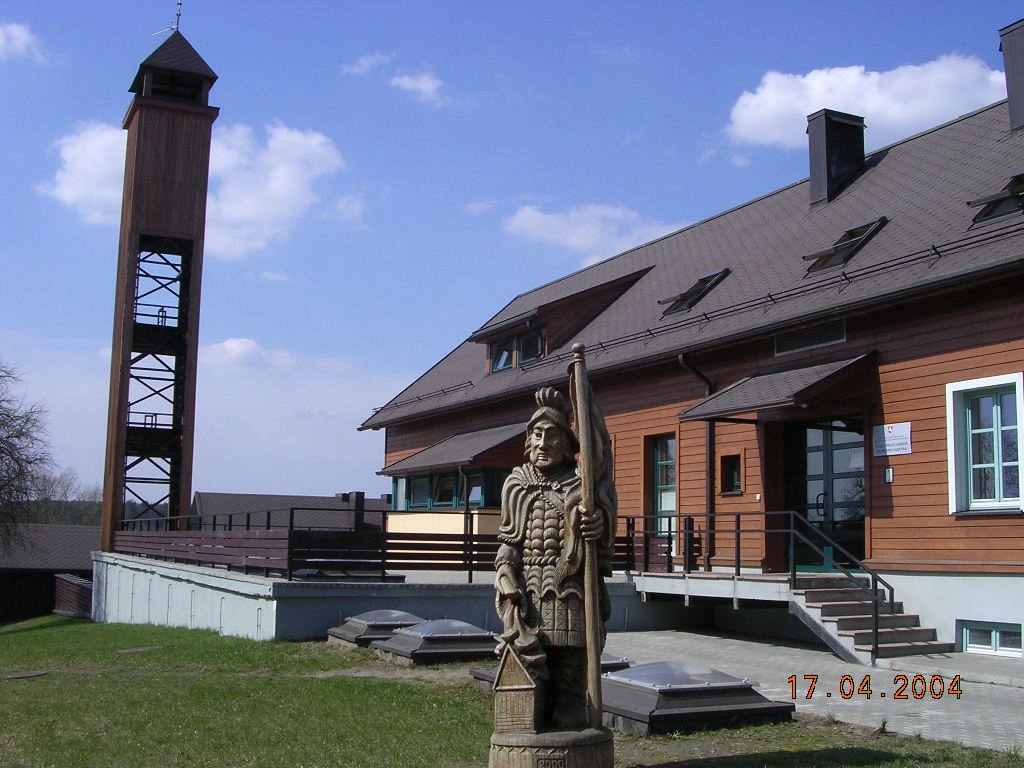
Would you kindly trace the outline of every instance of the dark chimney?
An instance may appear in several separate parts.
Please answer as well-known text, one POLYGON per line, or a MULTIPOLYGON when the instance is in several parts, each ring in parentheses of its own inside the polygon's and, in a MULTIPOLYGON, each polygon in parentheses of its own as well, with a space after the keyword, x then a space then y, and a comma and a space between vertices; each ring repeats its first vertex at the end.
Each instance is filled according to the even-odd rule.
POLYGON ((864 140, 864 118, 828 109, 824 109, 807 117, 808 125, 810 168, 810 204, 833 200, 845 186, 865 168, 864 140))
POLYGON ((1016 130, 1024 127, 1024 19, 1023 19, 1000 30, 1000 50, 1003 55, 1011 130, 1016 130))

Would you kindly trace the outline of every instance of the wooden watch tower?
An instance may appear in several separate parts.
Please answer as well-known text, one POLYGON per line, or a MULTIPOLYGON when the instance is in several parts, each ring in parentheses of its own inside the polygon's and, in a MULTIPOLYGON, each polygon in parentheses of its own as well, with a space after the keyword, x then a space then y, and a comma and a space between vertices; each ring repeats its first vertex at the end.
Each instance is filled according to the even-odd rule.
POLYGON ((208 93, 218 77, 177 29, 141 65, 129 90, 135 94, 122 125, 128 131, 115 298, 101 544, 103 551, 113 550, 115 532, 127 520, 146 520, 151 527, 174 527, 190 508, 201 277, 212 126, 220 111, 208 104, 208 93))

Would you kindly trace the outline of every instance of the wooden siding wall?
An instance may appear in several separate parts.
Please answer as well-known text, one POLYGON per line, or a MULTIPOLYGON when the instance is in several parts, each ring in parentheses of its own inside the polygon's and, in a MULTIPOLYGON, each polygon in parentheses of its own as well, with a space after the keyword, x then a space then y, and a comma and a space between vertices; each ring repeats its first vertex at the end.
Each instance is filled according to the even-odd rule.
MULTIPOLYGON (((685 403, 698 401, 703 395, 703 383, 677 365, 661 367, 611 381, 594 381, 595 395, 605 415, 609 432, 612 438, 615 463, 614 478, 619 500, 619 518, 650 516, 654 511, 651 441, 658 436, 673 435, 677 440, 677 456, 682 439, 678 414, 685 403)), ((684 498, 680 488, 680 468, 677 463, 677 507, 684 498)))
POLYGON ((182 105, 144 97, 135 98, 147 108, 138 111, 129 131, 130 150, 126 185, 133 208, 135 231, 145 234, 180 237, 197 240, 202 238, 204 228, 211 138, 211 124, 217 116, 216 108, 182 105), (147 183, 150 179, 176 179, 173 190, 169 190, 167 183, 147 183))
MULTIPOLYGON (((869 490, 866 528, 868 563, 888 569, 912 571, 1024 573, 1024 517, 1020 515, 951 516, 948 509, 945 384, 969 379, 1024 371, 1024 333, 1020 322, 1021 302, 1013 280, 847 319, 847 342, 775 357, 770 339, 692 357, 696 367, 713 381, 716 391, 758 371, 793 367, 875 351, 879 375, 839 387, 827 399, 877 403, 875 410, 866 413, 866 474, 869 490), (913 453, 905 456, 871 457, 871 425, 906 421, 912 424, 913 453), (895 483, 884 483, 884 468, 894 468, 895 483)), ((652 438, 669 433, 677 436, 677 505, 681 515, 693 515, 698 533, 704 529, 706 509, 706 425, 702 422, 678 423, 678 413, 704 398, 704 382, 675 363, 592 380, 596 395, 604 411, 613 442, 620 518, 652 514, 653 507, 649 445, 652 438)), ((781 421, 758 424, 717 423, 714 428, 716 473, 722 455, 739 454, 742 458, 742 492, 731 496, 714 488, 716 564, 732 563, 734 514, 742 514, 741 556, 743 565, 777 570, 784 566, 784 549, 754 531, 782 523, 755 513, 783 509, 781 421)), ((394 462, 456 433, 527 419, 533 408, 529 396, 504 406, 483 408, 387 429, 386 463, 394 462)), ((829 417, 829 411, 813 410, 780 415, 792 418, 829 417)))
POLYGON ((1024 334, 1022 330, 1019 285, 1009 280, 999 287, 973 291, 970 297, 932 307, 915 318, 908 318, 898 331, 879 322, 863 324, 863 332, 878 339, 881 404, 875 423, 911 422, 913 454, 871 458, 871 546, 869 563, 882 567, 918 571, 1024 573, 1024 518, 1020 515, 949 515, 945 391, 946 384, 978 378, 1024 371, 1024 334), (884 468, 893 467, 894 484, 884 483, 884 468))

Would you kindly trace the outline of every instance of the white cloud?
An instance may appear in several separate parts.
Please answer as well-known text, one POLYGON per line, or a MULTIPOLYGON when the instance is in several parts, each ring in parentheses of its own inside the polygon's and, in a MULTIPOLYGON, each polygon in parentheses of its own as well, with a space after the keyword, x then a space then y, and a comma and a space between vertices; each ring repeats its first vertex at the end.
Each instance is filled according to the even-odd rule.
POLYGON ((0 61, 22 57, 29 57, 39 63, 45 62, 38 40, 27 25, 14 23, 0 24, 0 61))
POLYGON ((393 57, 392 55, 379 52, 374 52, 360 57, 355 63, 342 65, 342 73, 348 75, 353 75, 360 76, 368 74, 391 61, 393 57))
POLYGON ((706 165, 715 159, 720 151, 717 148, 709 147, 702 150, 697 157, 697 161, 698 165, 706 165))
POLYGON ((212 187, 208 200, 206 248, 212 254, 235 259, 263 249, 282 239, 319 199, 312 184, 317 178, 334 173, 344 167, 344 161, 330 138, 319 132, 295 129, 276 123, 267 127, 265 144, 258 144, 251 127, 238 125, 215 131, 210 168, 212 187))
POLYGON ((474 201, 466 204, 465 209, 468 214, 474 217, 479 216, 491 210, 497 205, 497 201, 493 199, 485 199, 487 200, 474 201))
POLYGON ((586 263, 592 263, 645 243, 679 229, 683 224, 644 220, 639 213, 628 208, 594 204, 588 204, 557 212, 546 213, 535 206, 523 206, 504 221, 504 229, 507 233, 527 240, 549 244, 570 249, 584 255, 586 263))
POLYGON ((627 44, 619 47, 597 46, 593 48, 594 53, 602 57, 627 61, 638 61, 642 58, 640 52, 631 46, 627 44))
MULTIPOLYGON (((211 255, 237 259, 284 239, 319 200, 314 185, 319 178, 333 174, 344 167, 344 160, 330 138, 316 131, 294 129, 279 123, 268 126, 262 143, 249 126, 238 125, 215 129, 212 140, 205 251, 211 255)), ((112 125, 96 122, 83 124, 54 144, 61 161, 53 180, 36 186, 38 191, 68 206, 90 224, 115 224, 119 221, 123 181, 126 132, 112 125)))
POLYGON ((427 71, 414 75, 402 75, 391 78, 390 85, 408 93, 417 101, 437 107, 446 105, 449 101, 441 96, 440 91, 444 83, 432 73, 427 71))
POLYGON ((273 367, 278 368, 288 368, 294 365, 294 356, 285 351, 264 349, 256 341, 246 338, 229 338, 222 342, 201 346, 199 356, 200 364, 216 372, 220 372, 228 369, 273 367))
POLYGON ((268 270, 257 273, 251 272, 246 272, 245 277, 249 280, 258 280, 271 283, 287 283, 291 280, 290 276, 286 273, 268 270))
POLYGON ((56 141, 54 145, 62 164, 56 173, 53 181, 37 185, 37 191, 54 198, 77 212, 89 224, 115 224, 119 221, 123 181, 123 170, 126 142, 126 132, 115 126, 98 122, 80 124, 74 132, 56 141))
POLYGON ((364 218, 368 205, 364 195, 354 193, 338 197, 331 206, 331 211, 333 216, 357 228, 365 227, 364 218))
POLYGON ((789 148, 806 147, 806 116, 825 107, 864 116, 867 126, 866 141, 870 147, 882 146, 1006 97, 1003 72, 989 69, 979 58, 948 54, 923 65, 906 65, 884 72, 869 71, 863 66, 817 69, 805 74, 790 74, 772 71, 765 74, 755 92, 744 92, 733 106, 727 132, 735 142, 789 148))

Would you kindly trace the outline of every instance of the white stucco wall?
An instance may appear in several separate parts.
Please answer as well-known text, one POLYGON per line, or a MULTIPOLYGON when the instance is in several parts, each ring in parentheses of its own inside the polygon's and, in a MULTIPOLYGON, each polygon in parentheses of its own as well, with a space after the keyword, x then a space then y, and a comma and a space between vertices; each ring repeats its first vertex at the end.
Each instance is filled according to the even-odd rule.
POLYGON ((897 600, 903 601, 906 613, 919 614, 922 626, 935 627, 939 641, 957 642, 956 620, 1024 624, 1024 575, 886 573, 880 572, 881 576, 894 587, 897 600))
POLYGON ((109 553, 94 553, 93 621, 110 623, 150 624, 213 630, 223 634, 261 640, 274 638, 276 634, 276 603, 269 580, 227 572, 212 573, 207 569, 109 553))

